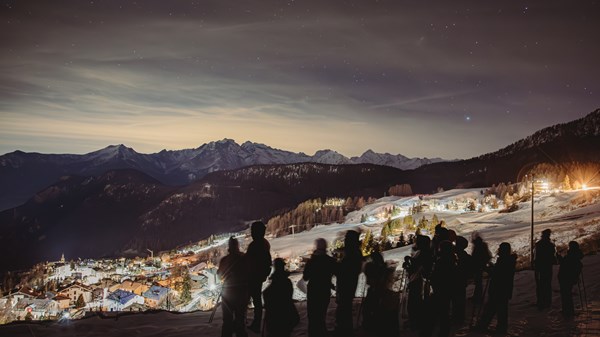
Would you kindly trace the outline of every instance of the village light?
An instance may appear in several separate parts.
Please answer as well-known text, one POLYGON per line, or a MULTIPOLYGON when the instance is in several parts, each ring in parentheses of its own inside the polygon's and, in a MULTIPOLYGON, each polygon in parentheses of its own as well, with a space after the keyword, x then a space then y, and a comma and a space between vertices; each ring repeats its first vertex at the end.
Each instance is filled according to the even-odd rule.
POLYGON ((582 188, 581 186, 582 190, 587 190, 588 188, 587 184, 582 184, 582 188))

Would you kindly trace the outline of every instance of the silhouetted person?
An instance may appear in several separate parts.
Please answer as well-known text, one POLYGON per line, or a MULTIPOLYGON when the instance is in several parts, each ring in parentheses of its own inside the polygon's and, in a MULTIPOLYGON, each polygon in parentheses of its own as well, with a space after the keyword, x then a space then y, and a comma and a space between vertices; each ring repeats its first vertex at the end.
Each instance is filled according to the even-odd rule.
POLYGON ((365 273, 367 285, 369 286, 366 298, 364 299, 363 308, 364 316, 363 323, 363 327, 377 337, 397 337, 399 333, 399 317, 398 313, 400 301, 400 293, 392 290, 393 285, 395 281, 394 277, 395 267, 390 267, 384 262, 383 258, 379 252, 375 252, 371 254, 371 261, 365 265, 365 273))
POLYGON ((436 257, 439 249, 439 246, 441 242, 449 240, 449 230, 441 225, 443 224, 441 223, 440 223, 435 226, 434 233, 435 233, 431 241, 432 249, 434 257, 436 257))
POLYGON ((222 294, 222 303, 223 323, 221 333, 221 337, 231 337, 234 333, 238 337, 246 337, 245 322, 248 299, 248 270, 244 255, 239 249, 239 243, 233 236, 229 240, 228 255, 221 259, 217 273, 223 281, 222 294))
POLYGON ((472 241, 473 245, 471 254, 472 258, 473 266, 473 276, 475 288, 474 287, 473 299, 474 303, 483 303, 483 273, 487 265, 490 261, 492 257, 491 253, 486 242, 485 242, 477 233, 472 241))
POLYGON ((466 289, 468 281, 472 274, 472 257, 465 250, 468 245, 468 240, 462 236, 458 236, 456 239, 455 249, 457 258, 456 287, 452 299, 452 321, 459 324, 464 322, 466 307, 466 289))
POLYGON ((372 331, 379 326, 378 321, 381 315, 382 298, 386 284, 386 279, 385 279, 387 267, 380 252, 373 252, 370 257, 372 260, 365 265, 365 270, 366 282, 368 286, 368 290, 363 303, 363 328, 372 331))
POLYGON ((433 314, 432 320, 421 328, 420 336, 430 336, 435 325, 439 326, 438 336, 449 336, 450 330, 450 306, 454 290, 456 289, 455 283, 456 277, 457 260, 453 245, 450 241, 445 240, 439 243, 438 254, 431 273, 431 284, 433 292, 432 296, 426 303, 429 312, 433 314))
POLYGON ((554 243, 550 240, 551 230, 546 228, 542 233, 541 239, 535 244, 534 259, 534 265, 536 286, 537 304, 539 309, 549 308, 551 305, 552 290, 551 285, 553 266, 557 263, 556 256, 556 249, 554 243))
POLYGON ((249 245, 246 254, 246 258, 249 270, 249 295, 252 300, 254 307, 254 315, 253 320, 248 328, 256 333, 260 332, 262 316, 262 297, 261 295, 263 283, 269 275, 271 270, 271 264, 270 245, 268 241, 264 238, 266 229, 265 223, 257 221, 251 224, 251 235, 253 240, 249 245))
POLYGON ((568 243, 569 249, 564 257, 559 256, 560 265, 558 273, 558 279, 560 287, 562 310, 563 316, 570 317, 574 315, 574 305, 572 295, 572 288, 579 280, 582 269, 582 264, 581 259, 583 258, 583 254, 580 249, 579 245, 575 240, 568 243))
POLYGON ((274 271, 270 278, 272 283, 263 291, 265 312, 265 329, 267 337, 289 337, 293 328, 298 322, 298 313, 293 302, 292 293, 293 295, 293 287, 291 282, 288 277, 290 273, 285 270, 285 263, 283 259, 278 258, 273 261, 274 271))
POLYGON ((382 291, 380 308, 378 310, 378 326, 375 330, 377 336, 384 337, 395 337, 399 336, 399 330, 400 326, 398 309, 399 311, 400 294, 399 292, 395 292, 391 289, 395 281, 394 275, 395 269, 394 267, 386 267, 384 271, 383 280, 384 283, 382 291))
POLYGON ((315 249, 305 266, 303 274, 303 280, 308 281, 307 290, 307 305, 308 327, 308 335, 311 337, 323 337, 327 335, 326 320, 327 309, 331 298, 332 281, 332 277, 335 272, 336 264, 336 260, 327 254, 327 243, 325 239, 320 238, 315 241, 315 249))
POLYGON ((360 248, 359 237, 359 233, 352 230, 346 232, 344 243, 343 257, 338 267, 336 278, 337 282, 336 287, 336 301, 337 305, 336 312, 336 335, 341 336, 353 336, 353 319, 352 312, 353 300, 355 296, 358 282, 358 277, 361 272, 362 266, 362 254, 360 248))
POLYGON ((491 276, 488 295, 488 301, 485 306, 483 314, 477 325, 478 330, 486 330, 495 314, 497 317, 496 332, 505 333, 508 327, 508 301, 512 298, 515 269, 517 256, 512 253, 510 243, 504 242, 500 244, 498 251, 498 258, 495 265, 491 269, 491 276))
POLYGON ((414 330, 421 326, 421 321, 424 317, 424 300, 425 296, 424 291, 425 280, 429 277, 433 263, 433 258, 430 246, 431 242, 429 236, 417 235, 415 240, 415 244, 414 248, 415 252, 409 265, 408 274, 408 300, 407 307, 410 327, 414 330))

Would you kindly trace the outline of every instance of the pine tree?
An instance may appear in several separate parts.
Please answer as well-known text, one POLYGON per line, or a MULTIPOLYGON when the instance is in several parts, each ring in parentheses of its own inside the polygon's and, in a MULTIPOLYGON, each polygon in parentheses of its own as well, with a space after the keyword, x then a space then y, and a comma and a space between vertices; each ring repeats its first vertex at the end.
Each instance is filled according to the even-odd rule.
POLYGON ((439 220, 436 214, 433 214, 431 221, 431 226, 435 227, 439 222, 439 220))
POLYGON ((364 197, 360 197, 356 203, 356 208, 358 209, 362 209, 366 204, 365 199, 364 201, 364 197))
POLYGON ((81 308, 85 307, 85 301, 83 297, 83 294, 80 294, 76 301, 75 306, 77 308, 81 308))
POLYGON ((191 293, 191 278, 189 273, 185 273, 183 277, 183 279, 181 287, 181 291, 180 300, 185 303, 189 302, 192 298, 191 293))
POLYGON ((497 198, 494 196, 496 195, 492 196, 491 203, 491 207, 494 209, 498 209, 498 207, 499 207, 497 198))
POLYGON ((382 242, 388 241, 387 240, 388 237, 391 233, 391 221, 388 220, 384 225, 382 228, 380 235, 382 238, 382 242))
POLYGON ((562 184, 563 190, 571 190, 572 188, 569 176, 570 175, 566 174, 562 184))
POLYGON ((368 256, 372 253, 373 249, 373 238, 370 228, 366 233, 361 245, 361 248, 363 256, 368 256))
POLYGON ((428 225, 428 221, 425 217, 424 215, 419 222, 418 228, 421 229, 426 229, 428 225))
POLYGON ((505 208, 508 209, 512 206, 513 202, 513 197, 508 193, 506 193, 503 200, 505 205, 505 208))
POLYGON ((353 210, 354 210, 355 207, 354 206, 353 201, 351 197, 348 197, 345 202, 343 207, 347 211, 345 212, 349 212, 353 210))

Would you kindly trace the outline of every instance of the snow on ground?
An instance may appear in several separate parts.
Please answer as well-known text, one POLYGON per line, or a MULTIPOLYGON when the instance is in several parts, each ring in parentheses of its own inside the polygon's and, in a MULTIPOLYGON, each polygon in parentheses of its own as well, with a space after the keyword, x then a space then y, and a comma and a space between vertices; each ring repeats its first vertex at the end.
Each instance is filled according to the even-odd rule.
MULTIPOLYGON (((535 222, 534 233, 535 241, 539 238, 543 229, 550 228, 553 232, 553 238, 557 245, 565 245, 570 241, 600 231, 600 190, 583 191, 579 190, 552 194, 536 195, 534 207, 535 222)), ((455 230, 458 234, 470 239, 472 233, 476 231, 489 243, 490 249, 494 254, 501 242, 509 242, 515 252, 522 256, 529 256, 531 224, 531 202, 519 203, 519 210, 509 213, 501 213, 497 210, 489 212, 461 212, 444 210, 428 211, 415 216, 416 220, 424 216, 429 220, 435 213, 440 220, 445 220, 448 228, 455 230)), ((309 255, 314 248, 314 241, 318 238, 324 238, 331 244, 335 239, 343 237, 345 231, 371 229, 377 236, 385 220, 369 221, 363 224, 359 223, 362 214, 372 216, 393 205, 405 211, 420 199, 414 197, 388 197, 382 198, 347 216, 346 223, 317 226, 307 231, 270 240, 273 256, 286 258, 309 255)), ((423 197, 424 203, 434 199, 441 204, 466 198, 476 199, 481 197, 481 189, 455 189, 423 197)), ((397 263, 399 269, 404 256, 411 254, 411 247, 407 246, 384 252, 384 258, 397 263)), ((294 296, 295 300, 304 300, 306 296, 295 287, 294 296)), ((357 296, 361 296, 364 278, 360 278, 357 296)), ((294 284, 301 278, 301 274, 292 274, 291 278, 294 284)))
MULTIPOLYGON (((127 315, 118 318, 104 319, 95 316, 84 320, 27 324, 22 323, 0 326, 0 336, 218 336, 222 317, 219 310, 213 323, 207 324, 210 313, 198 312, 179 314, 162 312, 127 315)), ((515 294, 510 306, 510 336, 600 336, 600 256, 591 256, 584 259, 587 291, 592 310, 578 316, 574 320, 566 321, 559 314, 560 303, 556 279, 553 280, 554 297, 552 309, 540 312, 534 307, 535 295, 532 271, 522 271, 515 276, 515 294)), ((570 240, 583 238, 600 230, 600 190, 592 190, 540 195, 535 197, 535 238, 539 237, 542 230, 550 228, 558 245, 566 244, 570 240)), ((426 212, 417 216, 429 218, 435 213, 440 220, 445 220, 448 227, 468 239, 474 231, 479 232, 489 244, 493 253, 501 242, 508 241, 519 255, 528 255, 530 240, 531 202, 519 203, 519 210, 511 213, 487 212, 483 213, 440 210, 426 212)), ((388 197, 380 199, 358 211, 349 214, 346 223, 318 226, 308 231, 270 240, 274 257, 295 257, 311 254, 315 238, 325 238, 330 244, 350 229, 370 229, 377 235, 384 221, 374 217, 384 209, 393 205, 405 211, 420 199, 416 197, 388 197), (362 213, 372 217, 365 224, 359 224, 362 213)), ((433 199, 442 204, 458 199, 481 197, 480 189, 449 190, 422 198, 426 202, 433 199)), ((405 256, 411 253, 411 247, 403 247, 384 252, 384 258, 398 263, 405 256)), ((297 302, 302 321, 293 336, 306 336, 306 302, 297 302)), ((335 304, 332 299, 327 323, 332 329, 335 304)), ((456 336, 483 336, 463 329, 456 331, 456 336)), ((294 299, 304 301, 305 295, 295 288, 294 299)), ((357 297, 363 294, 363 276, 357 290, 357 297)), ((290 276, 294 283, 302 276, 299 272, 290 276)), ((411 332, 403 331, 402 336, 413 336, 411 332)), ((359 331, 356 336, 368 336, 363 332, 359 331)), ((574 302, 579 303, 577 295, 574 302)))
MULTIPOLYGON (((543 229, 550 228, 554 232, 552 236, 557 245, 564 245, 570 241, 600 230, 600 190, 583 191, 579 190, 552 194, 536 195, 534 207, 534 235, 537 241, 543 229)), ((489 212, 462 212, 443 210, 428 211, 414 216, 417 220, 424 216, 429 220, 435 213, 440 220, 445 220, 448 228, 469 239, 472 233, 476 231, 489 243, 493 252, 501 242, 506 241, 521 255, 529 255, 531 223, 531 202, 519 203, 519 210, 509 213, 501 213, 497 210, 489 212)), ((330 244, 337 238, 343 237, 344 232, 351 229, 365 230, 370 228, 377 236, 385 220, 373 220, 359 225, 361 215, 373 216, 381 212, 382 208, 388 208, 394 205, 402 210, 406 210, 418 201, 418 197, 384 197, 358 211, 353 212, 348 215, 344 224, 321 225, 307 231, 271 240, 273 255, 286 258, 310 254, 313 248, 314 240, 318 238, 325 238, 330 244)), ((454 200, 481 197, 480 189, 457 189, 423 197, 424 202, 434 199, 442 205, 454 200)), ((407 247, 390 251, 383 255, 388 259, 400 259, 410 251, 407 247)))
MULTIPOLYGON (((178 337, 219 336, 222 317, 219 309, 212 323, 208 323, 211 312, 197 312, 180 314, 165 312, 152 312, 136 314, 124 314, 102 318, 94 316, 82 320, 35 323, 27 323, 21 322, 0 326, 0 336, 23 337, 39 336, 126 337, 146 336, 151 337, 178 337)), ((577 286, 574 290, 574 298, 577 315, 572 319, 563 319, 560 313, 560 299, 556 277, 553 278, 553 300, 551 308, 540 312, 535 306, 535 292, 532 271, 522 271, 515 275, 515 293, 509 305, 509 336, 538 336, 555 337, 578 336, 600 336, 600 254, 584 258, 584 272, 587 298, 589 303, 588 310, 583 312, 577 286)), ((467 326, 473 309, 469 302, 467 309, 467 321, 464 327, 454 327, 454 336, 477 337, 495 335, 491 333, 481 333, 469 331, 467 326)), ((291 336, 307 336, 306 302, 295 303, 302 319, 291 336)), ((335 302, 332 298, 328 311, 327 324, 329 329, 333 329, 334 323, 335 302)), ((417 337, 416 333, 403 329, 400 336, 417 337)), ((355 337, 365 337, 370 335, 358 327, 355 337)), ((249 337, 261 336, 248 330, 249 337)), ((359 303, 358 298, 355 302, 355 318, 359 303)), ((466 293, 471 294, 471 286, 466 293)))

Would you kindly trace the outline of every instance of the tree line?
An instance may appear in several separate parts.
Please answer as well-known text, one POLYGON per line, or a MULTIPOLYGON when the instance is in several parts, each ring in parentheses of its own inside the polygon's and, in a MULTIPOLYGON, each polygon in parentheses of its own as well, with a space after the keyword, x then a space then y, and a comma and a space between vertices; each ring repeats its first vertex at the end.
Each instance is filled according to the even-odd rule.
POLYGON ((267 223, 267 232, 277 237, 290 234, 300 232, 311 229, 315 224, 326 224, 336 222, 343 222, 347 213, 360 209, 366 205, 376 200, 370 196, 367 200, 363 197, 348 197, 347 199, 331 198, 318 198, 308 200, 298 205, 295 209, 273 217, 267 223))

